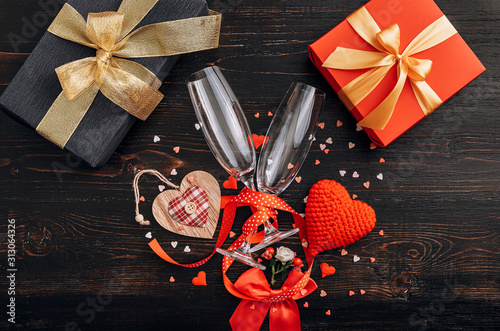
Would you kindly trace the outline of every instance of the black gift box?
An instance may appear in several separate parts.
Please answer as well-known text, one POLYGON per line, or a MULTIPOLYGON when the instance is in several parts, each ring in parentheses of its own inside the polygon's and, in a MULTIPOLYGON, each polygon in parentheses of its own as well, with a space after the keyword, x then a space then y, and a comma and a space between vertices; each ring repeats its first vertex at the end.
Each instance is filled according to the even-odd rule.
MULTIPOLYGON (((95 50, 73 42, 62 39, 50 33, 46 32, 6 90, 0 98, 0 107, 9 115, 19 121, 35 129, 62 90, 57 76, 54 69, 62 65, 82 58, 95 56, 95 50)), ((65 150, 82 159, 93 167, 100 167, 105 164, 134 123, 136 118, 106 98, 99 92, 93 103, 75 131, 65 146, 65 150)), ((199 16, 208 15, 208 8, 205 0, 160 0, 134 29, 150 24, 199 16)), ((69 0, 66 2, 74 7, 85 19, 90 12, 117 11, 122 0, 69 0)), ((177 56, 131 59, 143 65, 155 74, 159 79, 163 81, 179 57, 177 56)))

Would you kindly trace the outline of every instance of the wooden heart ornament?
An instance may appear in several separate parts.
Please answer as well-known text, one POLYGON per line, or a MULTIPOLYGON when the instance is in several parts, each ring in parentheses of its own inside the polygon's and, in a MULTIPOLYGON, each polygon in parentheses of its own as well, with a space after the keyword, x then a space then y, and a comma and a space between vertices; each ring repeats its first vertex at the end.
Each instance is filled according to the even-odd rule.
POLYGON ((344 247, 358 240, 366 235, 374 228, 376 222, 375 211, 367 204, 357 200, 352 200, 345 187, 333 180, 323 180, 313 185, 308 196, 305 212, 308 246, 311 254, 314 256, 326 250, 334 249, 340 247, 344 247))
POLYGON ((207 172, 201 171, 194 171, 185 176, 181 182, 179 190, 167 190, 158 195, 154 201, 152 208, 154 217, 160 225, 169 231, 182 235, 192 237, 209 239, 213 238, 214 233, 216 229, 219 217, 221 196, 219 184, 215 178, 207 172))

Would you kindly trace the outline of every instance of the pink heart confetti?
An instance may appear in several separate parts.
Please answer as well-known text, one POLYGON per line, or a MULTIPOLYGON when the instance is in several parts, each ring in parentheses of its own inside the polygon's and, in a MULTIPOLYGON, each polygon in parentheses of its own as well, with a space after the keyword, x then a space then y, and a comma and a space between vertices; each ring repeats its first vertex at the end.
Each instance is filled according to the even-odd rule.
POLYGON ((303 243, 302 241, 302 246, 306 248, 308 247, 308 243, 309 242, 305 241, 303 243))
POLYGON ((372 257, 370 257, 370 262, 373 263, 377 260, 376 259, 372 257))
POLYGON ((329 316, 331 315, 331 310, 328 310, 324 313, 329 316))
POLYGON ((324 153, 327 154, 329 153, 329 149, 324 149, 324 153))
POLYGON ((268 114, 269 117, 272 117, 273 115, 273 113, 269 111, 268 114))
POLYGON ((297 176, 295 179, 297 183, 300 183, 302 179, 302 177, 301 176, 297 176))
POLYGON ((144 196, 141 196, 139 200, 142 202, 146 201, 145 200, 144 196))
POLYGON ((235 232, 231 231, 230 230, 229 237, 232 238, 237 234, 235 232))
POLYGON ((180 148, 181 147, 177 146, 173 148, 173 150, 175 153, 179 153, 180 149, 180 148))
POLYGON ((303 307, 308 308, 309 307, 308 302, 305 302, 303 305, 303 307))
POLYGON ((255 305, 253 304, 249 307, 251 310, 255 310, 255 305))
POLYGON ((287 166, 288 169, 291 169, 295 166, 291 163, 289 163, 287 166))
POLYGON ((341 252, 341 256, 347 255, 349 253, 344 249, 342 249, 341 252))
POLYGON ((328 295, 327 294, 324 290, 321 290, 320 295, 320 297, 324 297, 328 295))
POLYGON ((325 125, 325 124, 326 123, 322 122, 318 124, 318 127, 322 129, 324 129, 325 125))
POLYGON ((320 161, 319 160, 315 160, 315 165, 319 165, 320 163, 320 161))
POLYGON ((343 125, 343 121, 342 123, 339 119, 337 122, 337 127, 341 127, 343 125))
POLYGON ((326 145, 324 144, 320 144, 319 146, 321 150, 324 150, 326 147, 326 145))
POLYGON ((195 182, 194 181, 194 177, 192 176, 190 176, 186 179, 191 183, 195 182))
POLYGON ((301 295, 305 295, 307 292, 307 290, 305 289, 303 289, 300 291, 301 295))
POLYGON ((353 194, 352 197, 352 199, 355 199, 359 197, 355 194, 353 194))
POLYGON ((170 174, 170 175, 174 175, 173 176, 177 175, 177 170, 175 169, 173 169, 170 174))
POLYGON ((272 307, 274 308, 272 308, 272 313, 276 313, 277 312, 277 308, 272 307))
POLYGON ((348 295, 349 293, 349 296, 352 296, 356 294, 352 291, 349 291, 348 295))
POLYGON ((349 145, 349 149, 351 149, 355 147, 355 144, 353 142, 349 142, 348 147, 349 145))
POLYGON ((362 289, 360 289, 360 294, 363 295, 367 292, 366 291, 362 289))
POLYGON ((363 129, 361 126, 357 125, 356 126, 356 131, 362 131, 363 129))
POLYGON ((370 182, 368 181, 366 182, 364 182, 363 185, 366 189, 369 189, 370 186, 370 182))
POLYGON ((303 200, 304 203, 307 203, 308 197, 307 195, 303 200))
POLYGON ((171 244, 172 247, 175 248, 177 247, 178 243, 177 241, 172 241, 171 244))
POLYGON ((261 117, 260 116, 259 112, 258 114, 257 112, 254 116, 257 118, 261 117))
POLYGON ((163 185, 158 185, 158 188, 160 192, 163 192, 164 191, 166 187, 163 185))
POLYGON ((379 163, 385 163, 385 159, 384 158, 380 158, 379 163))
POLYGON ((169 280, 171 283, 175 282, 175 279, 172 275, 169 280))
POLYGON ((352 175, 353 178, 359 178, 359 175, 357 171, 354 171, 352 175))
POLYGON ((379 233, 379 235, 383 236, 384 234, 384 230, 380 230, 379 233))
POLYGON ((370 149, 372 150, 377 148, 377 147, 374 143, 370 143, 370 149))
POLYGON ((333 142, 332 138, 330 136, 326 141, 327 144, 332 144, 333 142))

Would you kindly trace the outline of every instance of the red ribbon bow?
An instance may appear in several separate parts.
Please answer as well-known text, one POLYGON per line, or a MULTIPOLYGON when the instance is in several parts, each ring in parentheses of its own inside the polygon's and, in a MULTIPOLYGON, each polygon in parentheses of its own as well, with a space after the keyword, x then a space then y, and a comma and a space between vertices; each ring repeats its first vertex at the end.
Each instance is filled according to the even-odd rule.
POLYGON ((278 302, 268 302, 261 301, 273 297, 277 298, 286 293, 305 275, 293 268, 281 289, 277 290, 271 289, 262 270, 256 268, 252 268, 241 275, 234 285, 239 291, 250 297, 256 298, 253 300, 242 300, 230 319, 230 323, 233 331, 252 331, 259 330, 268 311, 270 311, 269 322, 269 331, 285 330, 290 331, 300 331, 300 314, 295 300, 303 297, 317 288, 316 283, 310 278, 305 288, 295 296, 284 299, 278 302))

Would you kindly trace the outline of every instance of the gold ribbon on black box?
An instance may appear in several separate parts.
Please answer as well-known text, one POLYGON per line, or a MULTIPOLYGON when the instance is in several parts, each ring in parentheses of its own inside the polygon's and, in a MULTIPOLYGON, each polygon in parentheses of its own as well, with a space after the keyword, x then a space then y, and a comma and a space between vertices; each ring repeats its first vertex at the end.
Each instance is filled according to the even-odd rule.
POLYGON ((208 16, 190 18, 148 25, 132 31, 156 4, 159 0, 123 0, 117 12, 89 13, 86 21, 71 5, 65 4, 49 28, 49 32, 59 37, 96 49, 96 56, 73 61, 55 69, 63 90, 54 102, 36 129, 42 136, 63 148, 87 112, 99 91, 110 100, 137 118, 145 120, 162 100, 163 94, 158 91, 161 81, 150 71, 142 65, 123 58, 137 58, 167 56, 218 48, 221 19, 221 15, 211 10, 208 16))

